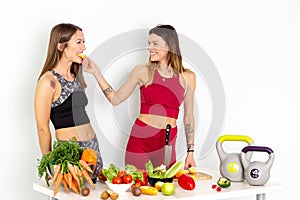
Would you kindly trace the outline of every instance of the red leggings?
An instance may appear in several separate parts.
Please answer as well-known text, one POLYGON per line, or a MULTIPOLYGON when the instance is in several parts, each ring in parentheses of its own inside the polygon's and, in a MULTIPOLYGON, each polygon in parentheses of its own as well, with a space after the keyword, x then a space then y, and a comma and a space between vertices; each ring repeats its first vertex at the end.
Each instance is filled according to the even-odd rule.
MULTIPOLYGON (((137 118, 132 128, 131 133, 127 145, 125 157, 125 164, 131 164, 135 166, 139 169, 145 170, 145 163, 151 160, 154 167, 161 166, 159 165, 164 164, 165 146, 166 133, 166 129, 159 129, 148 125, 137 118)), ((170 143, 172 146, 172 154, 171 159, 170 166, 176 162, 176 150, 175 152, 176 147, 177 127, 173 127, 175 128, 171 128, 170 135, 170 143)))

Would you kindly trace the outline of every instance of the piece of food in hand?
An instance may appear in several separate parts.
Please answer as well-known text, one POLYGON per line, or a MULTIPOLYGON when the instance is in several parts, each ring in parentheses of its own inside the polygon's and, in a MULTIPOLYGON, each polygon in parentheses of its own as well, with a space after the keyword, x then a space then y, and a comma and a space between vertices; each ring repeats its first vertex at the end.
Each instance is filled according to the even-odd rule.
POLYGON ((225 188, 230 187, 231 183, 231 182, 228 178, 222 177, 220 177, 217 182, 217 183, 221 188, 225 188))
POLYGON ((78 53, 77 56, 82 57, 80 58, 85 59, 87 56, 81 53, 78 53))
POLYGON ((109 198, 110 194, 105 190, 103 190, 100 196, 100 200, 101 199, 105 200, 109 198))

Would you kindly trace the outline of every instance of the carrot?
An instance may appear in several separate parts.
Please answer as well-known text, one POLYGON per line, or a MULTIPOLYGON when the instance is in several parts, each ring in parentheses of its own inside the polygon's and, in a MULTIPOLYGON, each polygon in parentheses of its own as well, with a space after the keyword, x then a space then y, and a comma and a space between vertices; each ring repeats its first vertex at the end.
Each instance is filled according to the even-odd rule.
POLYGON ((80 165, 89 172, 93 173, 92 169, 90 167, 86 162, 87 161, 81 160, 79 160, 80 165))
POLYGON ((67 182, 70 187, 71 187, 72 181, 72 175, 69 171, 67 174, 67 182))
POLYGON ((76 175, 81 176, 82 176, 81 171, 79 168, 79 166, 75 165, 74 166, 74 167, 76 175))
POLYGON ((56 166, 53 178, 51 184, 50 182, 50 186, 53 186, 58 176, 58 175, 61 170, 59 169, 61 169, 61 165, 60 164, 56 166))
POLYGON ((66 180, 64 178, 63 181, 64 188, 67 194, 68 193, 69 193, 68 185, 66 180))
POLYGON ((73 177, 77 182, 79 185, 79 179, 76 174, 74 167, 72 164, 68 163, 68 168, 71 173, 73 177))
POLYGON ((87 182, 91 185, 94 190, 95 188, 95 186, 90 176, 86 170, 84 169, 81 171, 83 176, 87 182))
POLYGON ((78 187, 77 181, 74 179, 73 178, 70 186, 73 191, 78 194, 80 193, 78 187))
POLYGON ((63 174, 61 173, 59 173, 57 177, 56 185, 54 189, 54 197, 57 193, 59 188, 63 181, 63 174))

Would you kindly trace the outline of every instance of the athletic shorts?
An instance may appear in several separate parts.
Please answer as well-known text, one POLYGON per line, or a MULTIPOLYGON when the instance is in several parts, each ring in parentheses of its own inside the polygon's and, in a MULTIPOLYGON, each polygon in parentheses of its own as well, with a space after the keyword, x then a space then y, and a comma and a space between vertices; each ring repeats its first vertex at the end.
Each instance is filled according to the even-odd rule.
MULTIPOLYGON (((166 129, 160 129, 150 126, 137 118, 131 130, 131 133, 127 144, 125 156, 125 164, 131 164, 137 167, 138 169, 145 170, 145 163, 150 160, 154 167, 164 164, 165 148, 166 133, 166 129)), ((170 166, 176 162, 176 149, 177 127, 172 127, 170 133, 170 143, 172 146, 172 154, 170 164, 170 166)))

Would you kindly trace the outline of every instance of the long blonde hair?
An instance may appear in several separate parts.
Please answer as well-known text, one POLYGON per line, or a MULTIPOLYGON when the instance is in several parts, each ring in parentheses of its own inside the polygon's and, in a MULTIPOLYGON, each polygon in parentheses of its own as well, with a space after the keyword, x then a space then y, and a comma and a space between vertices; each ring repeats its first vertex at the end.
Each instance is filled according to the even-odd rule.
MULTIPOLYGON (((182 73, 187 70, 183 66, 182 62, 182 58, 180 50, 179 43, 178 35, 174 27, 170 25, 157 25, 157 26, 153 28, 149 31, 149 35, 154 34, 155 34, 161 37, 167 44, 169 48, 168 57, 168 61, 167 62, 168 66, 172 67, 174 73, 178 75, 178 74, 182 73)), ((151 84, 153 80, 154 72, 159 66, 158 62, 156 61, 151 61, 151 59, 149 56, 148 65, 148 74, 149 80, 144 84, 147 86, 151 84)))
MULTIPOLYGON (((39 78, 45 73, 50 70, 54 68, 54 67, 59 61, 62 56, 63 52, 58 50, 56 46, 60 43, 62 43, 65 49, 66 45, 67 47, 67 43, 75 33, 78 30, 82 31, 83 30, 79 27, 75 25, 68 23, 62 23, 53 27, 50 34, 50 38, 48 48, 47 57, 41 72, 39 78)), ((83 76, 82 67, 80 64, 76 63, 73 62, 71 68, 71 73, 73 73, 76 77, 82 87, 85 88, 87 86, 83 76)))

